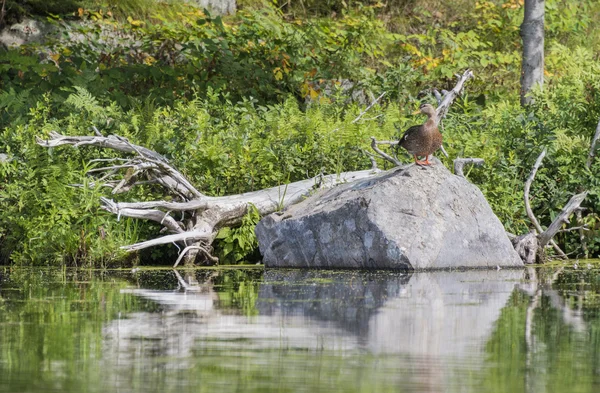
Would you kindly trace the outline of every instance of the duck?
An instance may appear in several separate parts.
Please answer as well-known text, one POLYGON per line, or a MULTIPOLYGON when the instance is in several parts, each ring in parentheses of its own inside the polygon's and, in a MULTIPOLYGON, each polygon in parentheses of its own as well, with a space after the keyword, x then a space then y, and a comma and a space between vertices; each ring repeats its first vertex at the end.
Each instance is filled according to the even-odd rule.
POLYGON ((436 110, 431 104, 422 104, 419 109, 421 113, 425 114, 428 118, 424 124, 412 126, 406 130, 397 144, 407 150, 414 158, 416 165, 427 166, 433 164, 429 160, 429 156, 441 147, 442 143, 442 135, 438 128, 436 120, 436 110), (426 157, 424 162, 419 160, 417 156, 422 156, 426 157))

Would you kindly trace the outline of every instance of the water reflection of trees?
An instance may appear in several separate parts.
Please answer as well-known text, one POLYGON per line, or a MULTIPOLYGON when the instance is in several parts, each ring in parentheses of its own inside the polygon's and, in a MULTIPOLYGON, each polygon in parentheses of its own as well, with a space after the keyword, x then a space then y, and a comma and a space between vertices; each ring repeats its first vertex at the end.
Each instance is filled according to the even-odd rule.
POLYGON ((491 365, 486 383, 499 387, 498 391, 525 392, 597 392, 600 385, 600 321, 598 313, 600 288, 598 271, 589 269, 568 269, 561 268, 528 268, 524 281, 512 295, 507 306, 503 310, 487 347, 491 365))
POLYGON ((51 274, 13 270, 10 278, 4 270, 0 287, 0 391, 30 391, 36 380, 57 380, 56 386, 83 386, 86 379, 124 388, 138 384, 154 391, 166 390, 182 381, 230 380, 233 372, 242 390, 246 381, 260 381, 265 386, 292 379, 315 389, 327 381, 339 382, 351 390, 361 381, 371 389, 402 386, 406 391, 525 392, 593 392, 600 384, 600 282, 598 271, 585 269, 537 269, 489 271, 419 273, 414 274, 342 272, 235 270, 151 271, 108 273, 90 272, 66 273, 58 271, 51 274), (351 374, 355 379, 335 379, 351 374))

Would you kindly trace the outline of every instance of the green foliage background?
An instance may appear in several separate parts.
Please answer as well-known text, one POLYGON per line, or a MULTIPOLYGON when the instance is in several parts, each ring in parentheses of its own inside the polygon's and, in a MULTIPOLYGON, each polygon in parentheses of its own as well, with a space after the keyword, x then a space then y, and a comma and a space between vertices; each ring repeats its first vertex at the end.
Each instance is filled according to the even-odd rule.
MULTIPOLYGON (((521 234, 529 230, 522 200, 523 183, 538 153, 546 146, 550 151, 532 189, 534 210, 544 226, 548 225, 573 193, 589 189, 584 220, 592 230, 585 232, 590 254, 598 256, 600 243, 598 231, 598 162, 588 170, 584 165, 600 114, 600 33, 591 23, 600 16, 600 3, 593 1, 546 0, 546 79, 543 91, 535 92, 535 105, 522 109, 518 97, 521 43, 518 31, 523 11, 522 0, 440 2, 436 0, 396 0, 385 5, 375 2, 304 1, 293 6, 246 0, 234 16, 218 17, 176 1, 79 1, 59 9, 46 9, 29 0, 13 18, 29 13, 41 15, 56 26, 56 34, 41 43, 0 51, 0 152, 8 157, 0 166, 0 261, 27 264, 75 264, 100 265, 136 262, 118 251, 118 246, 153 237, 159 229, 151 224, 116 218, 99 210, 98 199, 108 191, 85 176, 91 158, 116 158, 113 153, 92 148, 43 149, 34 142, 54 130, 69 135, 90 134, 93 125, 106 135, 117 134, 164 154, 200 189, 213 196, 250 191, 328 173, 368 168, 370 163, 360 150, 368 148, 370 135, 385 139, 397 137, 406 127, 423 120, 411 114, 423 100, 433 101, 429 91, 453 87, 455 73, 471 67, 476 75, 444 121, 444 140, 451 158, 442 160, 448 166, 456 156, 485 158, 486 168, 469 171, 469 179, 480 187, 508 231, 521 234), (366 106, 350 98, 361 92, 368 100, 386 90, 386 99, 359 122, 351 123, 366 106), (354 91, 342 90, 340 80, 354 81, 354 91)), ((256 251, 252 228, 257 219, 248 216, 242 228, 220 232, 219 253, 225 262, 240 262, 256 251)), ((564 233, 556 240, 575 256, 583 253, 577 234, 564 233)), ((145 200, 160 197, 160 190, 147 186, 119 198, 145 200)), ((155 259, 170 258, 167 250, 157 250, 150 256, 155 259)))

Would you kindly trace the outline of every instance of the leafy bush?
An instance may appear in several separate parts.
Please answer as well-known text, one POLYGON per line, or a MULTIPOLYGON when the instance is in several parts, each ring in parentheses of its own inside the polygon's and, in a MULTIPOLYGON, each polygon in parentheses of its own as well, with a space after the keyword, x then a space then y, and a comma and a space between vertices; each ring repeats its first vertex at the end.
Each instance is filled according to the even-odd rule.
MULTIPOLYGON (((600 10, 598 2, 584 1, 576 5, 560 0, 547 0, 546 84, 543 91, 535 92, 535 104, 523 109, 519 104, 520 42, 517 29, 522 19, 522 0, 473 2, 468 12, 455 12, 456 5, 429 0, 403 1, 400 14, 367 2, 305 3, 319 8, 315 18, 296 19, 298 9, 280 11, 265 3, 222 19, 177 2, 161 2, 151 10, 145 0, 125 2, 90 2, 77 13, 78 23, 50 17, 61 33, 44 44, 0 52, 0 153, 9 156, 0 165, 0 258, 22 263, 74 263, 91 265, 125 257, 117 247, 151 237, 158 230, 154 225, 137 221, 120 222, 98 208, 98 198, 108 192, 99 184, 91 185, 85 174, 92 158, 115 158, 115 153, 89 148, 42 149, 33 139, 52 130, 71 135, 89 134, 93 125, 105 134, 117 134, 164 154, 200 189, 211 195, 225 195, 279 185, 324 173, 369 168, 370 162, 360 151, 368 148, 370 135, 389 140, 423 118, 408 115, 432 90, 452 87, 454 73, 469 67, 476 75, 444 121, 444 140, 451 159, 441 158, 448 167, 455 156, 485 158, 486 168, 470 170, 468 178, 480 187, 509 231, 522 234, 530 227, 522 202, 523 183, 543 146, 550 150, 532 188, 532 207, 544 226, 548 225, 573 193, 589 189, 584 220, 592 230, 585 233, 592 256, 600 253, 597 176, 600 162, 587 169, 584 164, 593 132, 600 117, 600 70, 596 61, 600 40, 592 22, 600 10), (364 107, 353 101, 339 85, 346 79, 366 96, 386 91, 385 101, 371 109, 365 121, 351 123, 364 107), (335 15, 320 9, 332 10, 341 5, 335 15), (88 184, 84 189, 69 184, 88 184)), ((256 250, 252 230, 257 217, 249 214, 241 228, 226 228, 220 233, 217 253, 226 262, 241 262, 256 250)), ((146 185, 127 194, 126 200, 160 199, 160 190, 146 185)), ((557 240, 570 252, 579 252, 577 234, 561 233, 557 240)))

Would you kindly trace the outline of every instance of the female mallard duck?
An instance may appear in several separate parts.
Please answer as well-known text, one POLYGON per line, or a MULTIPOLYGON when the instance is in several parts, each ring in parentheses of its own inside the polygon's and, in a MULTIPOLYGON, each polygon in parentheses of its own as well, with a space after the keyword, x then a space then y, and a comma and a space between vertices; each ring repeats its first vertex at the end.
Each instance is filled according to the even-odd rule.
POLYGON ((397 144, 401 146, 414 156, 415 163, 419 165, 429 165, 433 164, 429 160, 429 155, 441 147, 442 143, 442 134, 440 133, 435 121, 436 113, 435 108, 429 104, 422 104, 420 107, 420 112, 428 116, 427 120, 424 124, 411 127, 407 129, 397 144), (417 156, 426 156, 425 161, 419 161, 417 156))

